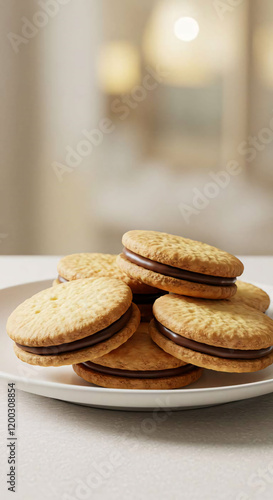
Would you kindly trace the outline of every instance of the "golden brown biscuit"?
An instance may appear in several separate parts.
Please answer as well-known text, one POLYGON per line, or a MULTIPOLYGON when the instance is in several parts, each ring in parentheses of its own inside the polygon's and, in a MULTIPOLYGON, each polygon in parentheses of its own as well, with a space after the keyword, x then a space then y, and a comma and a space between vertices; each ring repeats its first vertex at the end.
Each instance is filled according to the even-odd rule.
POLYGON ((130 287, 133 293, 133 302, 137 304, 141 313, 141 317, 143 321, 149 321, 153 318, 152 311, 152 306, 155 300, 165 292, 154 287, 149 286, 137 280, 131 278, 120 270, 116 263, 116 255, 97 253, 80 253, 66 256, 59 261, 58 266, 59 278, 53 282, 53 286, 65 282, 81 278, 96 277, 112 277, 120 279, 130 287))
POLYGON ((96 359, 96 363, 106 367, 124 370, 143 371, 171 369, 186 365, 184 361, 178 359, 161 350, 152 340, 149 334, 149 323, 141 322, 138 328, 132 337, 124 344, 110 353, 96 359))
POLYGON ((160 298, 154 303, 153 310, 155 318, 150 324, 150 333, 154 341, 164 350, 170 354, 189 363, 218 371, 237 372, 250 372, 264 368, 273 362, 273 321, 261 312, 251 307, 241 303, 228 301, 216 301, 197 299, 170 294, 160 298))
POLYGON ((173 389, 185 386, 195 381, 201 376, 202 370, 192 366, 166 353, 157 346, 152 340, 148 332, 148 323, 141 323, 138 329, 130 339, 121 346, 110 353, 94 360, 93 362, 87 362, 83 364, 77 364, 73 365, 74 371, 80 376, 89 382, 105 387, 129 389, 173 389))
POLYGON ((243 303, 261 311, 264 312, 267 310, 270 304, 270 297, 265 291, 260 288, 249 283, 244 282, 239 280, 237 280, 236 284, 237 288, 237 292, 229 301, 243 303))
POLYGON ((153 287, 150 287, 142 283, 129 277, 120 270, 116 263, 117 255, 98 253, 79 253, 77 254, 67 255, 60 260, 57 266, 57 269, 62 282, 65 281, 95 277, 105 277, 121 279, 123 281, 130 287, 133 293, 142 294, 159 293, 159 290, 153 287))
POLYGON ((121 270, 133 279, 140 280, 147 285, 171 292, 189 296, 216 299, 228 298, 236 294, 236 277, 243 273, 243 265, 240 260, 228 253, 206 244, 181 237, 153 231, 146 231, 134 230, 124 234, 122 241, 124 246, 123 252, 117 259, 117 263, 121 270))
MULTIPOLYGON (((141 314, 141 321, 146 322, 150 322, 153 318, 153 314, 152 309, 154 301, 166 292, 164 292, 160 290, 158 290, 159 293, 148 294, 148 293, 137 294, 133 294, 133 301, 135 302, 139 309, 141 314)), ((58 280, 60 279, 55 279, 52 284, 52 286, 56 286, 62 283, 58 280)))
POLYGON ((166 291, 183 295, 217 300, 232 297, 236 292, 236 285, 234 284, 227 286, 211 286, 187 281, 163 275, 136 265, 126 259, 122 254, 117 258, 117 262, 121 269, 125 272, 132 278, 142 279, 145 284, 149 284, 166 291))
POLYGON ((132 302, 132 293, 129 287, 120 280, 112 278, 91 278, 82 280, 78 280, 56 286, 42 291, 28 299, 16 308, 10 316, 7 323, 7 331, 10 337, 15 343, 14 349, 17 356, 22 360, 31 364, 37 364, 43 366, 60 366, 94 358, 115 349, 129 338, 137 328, 140 321, 140 314, 138 308, 132 302))

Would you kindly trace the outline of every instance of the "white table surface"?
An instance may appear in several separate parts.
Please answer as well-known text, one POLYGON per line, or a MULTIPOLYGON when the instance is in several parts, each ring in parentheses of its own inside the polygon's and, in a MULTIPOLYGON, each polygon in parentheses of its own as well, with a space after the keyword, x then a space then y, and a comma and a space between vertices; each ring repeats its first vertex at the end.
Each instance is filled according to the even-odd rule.
MULTIPOLYGON (((17 447, 18 482, 16 495, 7 492, 5 475, 7 468, 6 443, 7 408, 6 397, 6 383, 0 383, 0 419, 1 441, 0 470, 0 499, 39 500, 144 499, 265 500, 273 498, 273 394, 253 399, 205 409, 175 412, 161 415, 149 413, 101 410, 78 406, 17 391, 18 442, 17 447), (115 465, 109 467, 111 458, 115 465)), ((54 278, 58 257, 0 256, 0 288, 35 280, 54 278)), ((273 285, 273 257, 242 257, 245 267, 243 279, 273 285)))

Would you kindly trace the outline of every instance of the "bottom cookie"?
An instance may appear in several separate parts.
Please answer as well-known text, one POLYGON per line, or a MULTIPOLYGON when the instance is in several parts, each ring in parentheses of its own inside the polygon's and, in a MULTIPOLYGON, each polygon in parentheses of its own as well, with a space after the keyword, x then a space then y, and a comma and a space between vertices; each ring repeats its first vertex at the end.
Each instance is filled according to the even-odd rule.
POLYGON ((152 340, 149 334, 149 324, 142 322, 136 331, 127 342, 111 352, 105 355, 83 363, 73 364, 73 368, 76 373, 85 380, 99 386, 108 388, 156 390, 175 389, 188 385, 198 380, 202 373, 201 369, 178 359, 168 354, 159 348, 152 340))
POLYGON ((107 388, 111 388, 139 390, 160 390, 177 389, 190 384, 196 381, 201 377, 202 369, 196 367, 191 365, 187 365, 177 368, 177 374, 169 376, 161 376, 157 378, 149 378, 141 377, 137 378, 126 376, 112 375, 100 372, 95 368, 106 368, 99 365, 96 367, 94 363, 92 363, 92 368, 85 363, 73 365, 74 372, 88 382, 95 384, 95 385, 107 388))
POLYGON ((221 372, 238 373, 245 373, 258 371, 267 367, 273 363, 273 352, 271 352, 267 355, 258 359, 229 359, 202 353, 179 345, 165 337, 162 333, 159 332, 155 324, 154 320, 152 320, 149 328, 152 339, 159 347, 167 353, 187 363, 192 363, 197 366, 221 372))

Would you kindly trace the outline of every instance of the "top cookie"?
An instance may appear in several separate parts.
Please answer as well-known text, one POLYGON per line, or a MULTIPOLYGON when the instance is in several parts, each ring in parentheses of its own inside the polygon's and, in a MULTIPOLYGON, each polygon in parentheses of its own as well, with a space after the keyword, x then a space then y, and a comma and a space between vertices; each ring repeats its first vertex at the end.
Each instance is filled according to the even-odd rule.
POLYGON ((174 368, 185 365, 186 363, 170 355, 158 347, 152 340, 148 331, 148 323, 141 323, 132 337, 124 344, 110 353, 96 359, 95 363, 108 367, 125 370, 145 371, 162 370, 174 368))
POLYGON ((149 259, 166 265, 193 272, 214 276, 227 277, 236 277, 242 274, 244 267, 240 260, 228 253, 219 249, 204 243, 169 234, 152 231, 137 230, 133 230, 124 234, 122 241, 123 245, 132 252, 149 259))
POLYGON ((128 311, 132 301, 132 293, 129 287, 120 280, 107 278, 95 278, 91 279, 78 280, 43 290, 25 301, 14 310, 8 319, 7 326, 7 331, 10 338, 19 344, 30 346, 53 346, 77 340, 94 334, 106 328, 117 320, 128 311))
POLYGON ((194 241, 177 236, 151 231, 144 231, 134 230, 125 234, 122 239, 124 246, 123 253, 117 257, 117 263, 121 270, 133 278, 143 282, 147 285, 154 286, 162 290, 183 295, 218 300, 232 297, 236 292, 235 278, 243 272, 243 264, 234 256, 216 248, 203 243, 194 241))
POLYGON ((260 311, 265 312, 268 308, 270 304, 270 298, 266 292, 260 288, 249 283, 238 280, 236 283, 237 287, 237 293, 229 300, 233 302, 243 303, 252 307, 260 311))
POLYGON ((130 287, 133 293, 140 294, 157 293, 159 289, 147 285, 131 278, 121 271, 116 264, 116 255, 99 253, 79 253, 66 256, 61 259, 57 265, 57 269, 60 276, 61 277, 68 281, 79 279, 94 277, 107 277, 120 279, 130 287))

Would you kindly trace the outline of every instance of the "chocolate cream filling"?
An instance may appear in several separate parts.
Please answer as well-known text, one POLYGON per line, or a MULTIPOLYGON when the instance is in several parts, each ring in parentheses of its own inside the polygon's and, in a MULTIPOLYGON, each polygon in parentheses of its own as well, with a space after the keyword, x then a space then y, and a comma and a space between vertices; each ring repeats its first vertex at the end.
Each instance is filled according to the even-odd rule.
POLYGON ((86 367, 100 373, 107 375, 122 377, 144 379, 153 379, 158 378, 173 377, 182 375, 192 371, 197 368, 190 364, 175 368, 162 370, 138 371, 120 369, 112 368, 96 364, 90 361, 81 364, 86 367))
POLYGON ((58 345, 41 347, 36 347, 23 345, 16 343, 16 345, 25 351, 35 354, 42 355, 58 355, 64 353, 68 353, 87 348, 107 340, 120 331, 128 322, 131 316, 132 312, 132 306, 130 306, 126 313, 122 315, 119 319, 106 328, 94 334, 78 340, 58 345))
POLYGON ((139 255, 131 251, 124 247, 123 253, 127 260, 148 270, 167 276, 174 278, 188 281, 203 284, 214 286, 229 286, 233 285, 236 281, 236 277, 232 278, 207 275, 181 269, 154 261, 147 258, 139 255))
POLYGON ((155 323, 156 327, 161 334, 178 345, 194 351, 222 358, 233 359, 244 359, 248 360, 261 358, 272 352, 273 346, 263 349, 255 350, 251 350, 231 349, 213 346, 195 341, 181 336, 177 334, 170 330, 155 319, 155 323))

